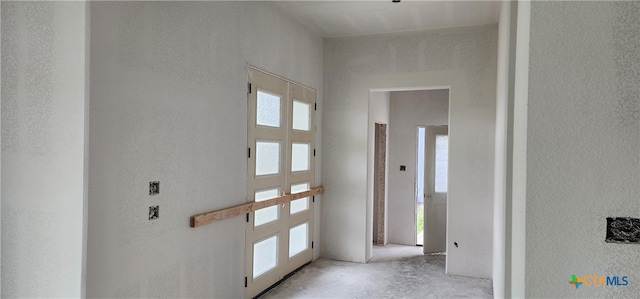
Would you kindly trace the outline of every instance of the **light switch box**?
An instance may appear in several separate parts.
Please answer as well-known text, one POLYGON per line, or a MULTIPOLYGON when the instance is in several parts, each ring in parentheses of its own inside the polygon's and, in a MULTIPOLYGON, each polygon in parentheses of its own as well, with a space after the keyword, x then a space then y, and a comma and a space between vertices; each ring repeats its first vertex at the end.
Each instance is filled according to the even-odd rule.
POLYGON ((149 208, 149 220, 159 219, 159 206, 152 206, 150 207, 149 208))
POLYGON ((151 181, 149 184, 149 195, 155 195, 159 194, 159 181, 151 181))

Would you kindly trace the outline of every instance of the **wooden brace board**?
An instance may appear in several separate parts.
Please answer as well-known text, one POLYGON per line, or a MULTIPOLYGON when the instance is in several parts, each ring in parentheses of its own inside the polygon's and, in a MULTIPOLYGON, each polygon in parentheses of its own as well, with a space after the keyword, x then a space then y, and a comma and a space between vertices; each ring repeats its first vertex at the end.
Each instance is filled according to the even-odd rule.
POLYGON ((309 197, 324 193, 324 187, 317 187, 304 192, 292 194, 286 194, 282 196, 265 201, 259 202, 252 202, 232 207, 191 216, 190 226, 195 228, 201 226, 214 222, 234 217, 256 211, 257 210, 268 207, 286 203, 300 198, 309 197))

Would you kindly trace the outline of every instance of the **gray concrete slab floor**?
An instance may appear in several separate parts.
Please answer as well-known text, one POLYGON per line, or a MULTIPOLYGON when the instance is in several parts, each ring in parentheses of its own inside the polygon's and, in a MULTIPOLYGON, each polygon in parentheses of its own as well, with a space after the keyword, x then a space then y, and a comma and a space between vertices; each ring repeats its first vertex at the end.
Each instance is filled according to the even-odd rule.
POLYGON ((491 280, 449 275, 445 275, 445 255, 422 255, 422 247, 389 244, 385 246, 374 246, 373 257, 370 262, 366 264, 320 259, 308 265, 273 289, 266 293, 260 298, 493 298, 491 280))

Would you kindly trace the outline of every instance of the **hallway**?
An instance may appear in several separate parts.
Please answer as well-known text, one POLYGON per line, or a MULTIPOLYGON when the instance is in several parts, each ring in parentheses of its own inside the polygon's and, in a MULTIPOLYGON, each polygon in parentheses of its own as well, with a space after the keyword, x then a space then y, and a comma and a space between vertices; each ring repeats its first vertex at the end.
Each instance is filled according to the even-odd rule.
POLYGON ((445 275, 445 255, 422 255, 422 247, 405 246, 390 244, 383 247, 375 246, 372 259, 368 264, 363 264, 320 259, 305 267, 278 286, 266 293, 262 298, 416 298, 493 298, 491 280, 445 275))

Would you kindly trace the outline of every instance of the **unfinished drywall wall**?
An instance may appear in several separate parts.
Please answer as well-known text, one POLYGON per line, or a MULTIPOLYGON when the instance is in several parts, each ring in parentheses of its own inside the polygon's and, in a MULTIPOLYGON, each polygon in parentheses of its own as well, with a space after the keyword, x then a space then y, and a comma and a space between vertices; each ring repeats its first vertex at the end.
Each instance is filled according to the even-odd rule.
MULTIPOLYGON (((390 92, 386 91, 371 91, 369 95, 368 107, 369 111, 368 122, 368 137, 369 143, 367 154, 367 200, 373 202, 374 198, 374 190, 375 186, 374 177, 374 171, 375 161, 374 157, 375 151, 375 124, 377 123, 389 125, 390 107, 390 92)), ((367 242, 373 243, 377 238, 377 232, 374 226, 379 221, 376 207, 372 204, 371 209, 367 209, 367 216, 374 224, 371 228, 371 232, 367 231, 367 236, 371 235, 371 239, 367 238, 367 242), (369 215, 369 210, 371 210, 371 215, 369 215)), ((385 223, 388 223, 388 178, 385 182, 385 216, 383 220, 385 222, 384 228, 385 244, 388 239, 388 227, 385 223)), ((388 135, 389 128, 387 125, 387 138, 386 149, 387 157, 385 160, 385 177, 388 177, 388 154, 389 150, 388 135)), ((370 249, 367 249, 366 260, 369 260, 372 256, 370 249)))
POLYGON ((636 297, 640 290, 638 267, 640 253, 637 246, 605 243, 606 216, 640 217, 640 132, 639 128, 640 92, 640 58, 638 32, 640 25, 640 2, 531 2, 530 48, 528 91, 526 189, 526 297, 617 297, 636 297), (628 276, 629 285, 624 286, 582 286, 578 289, 568 283, 572 276, 628 276))
POLYGON ((372 225, 364 212, 372 203, 367 197, 367 158, 368 98, 370 90, 381 89, 428 87, 450 87, 450 164, 447 266, 448 273, 480 277, 491 277, 492 255, 493 174, 494 154, 497 26, 478 27, 345 38, 325 39, 323 134, 323 183, 326 189, 323 199, 322 252, 325 257, 358 262, 366 262, 367 247, 373 244, 366 242, 368 227, 372 225), (460 246, 451 248, 455 240, 460 246))
POLYGON ((2 292, 1 297, 83 297, 84 210, 86 205, 85 136, 87 131, 86 60, 88 52, 86 30, 87 2, 15 2, 3 1, 1 22, 2 64, 2 154, 1 178, 3 187, 1 196, 2 216, 2 292))
MULTIPOLYGON (((2 183, 1 175, 2 163, 1 164, 2 157, 1 153, 2 143, 2 125, 1 116, 2 111, 1 98, 0 100, 0 264, 1 266, 2 248, 1 244, 2 236, 2 204, 1 200, 2 196, 2 187, 1 189, 2 183)), ((2 16, 2 5, 0 5, 0 42, 2 39, 2 24, 1 20, 2 16)), ((0 269, 0 297, 2 294, 2 272, 0 269)), ((2 74, 1 70, 0 71, 0 92, 2 89, 2 74)), ((0 45, 0 69, 1 67, 2 48, 0 45)))
MULTIPOLYGON (((392 195, 389 199, 389 241, 392 243, 416 246, 416 192, 417 126, 440 125, 448 125, 449 89, 439 90, 397 91, 391 93, 390 125, 389 174, 389 191, 392 195), (406 165, 406 171, 399 171, 399 165, 406 165)), ((433 240, 437 243, 446 244, 446 204, 438 207, 438 213, 442 216, 440 225, 442 229, 438 235, 441 239, 433 240)))
MULTIPOLYGON (((91 8, 91 106, 89 212, 87 295, 91 297, 165 297, 236 298, 244 296, 244 266, 245 222, 242 216, 194 229, 189 227, 189 217, 194 214, 246 203, 247 90, 247 64, 252 65, 318 89, 318 107, 322 110, 322 40, 268 2, 95 2, 91 8), (148 206, 160 206, 160 219, 148 221, 148 206), (148 184, 160 180, 160 195, 148 196, 148 184)), ((317 173, 316 184, 322 183, 317 173)), ((317 196, 316 205, 323 201, 317 196)))

